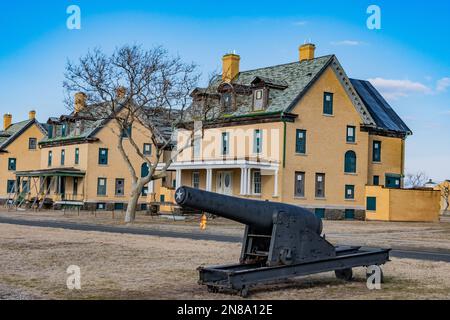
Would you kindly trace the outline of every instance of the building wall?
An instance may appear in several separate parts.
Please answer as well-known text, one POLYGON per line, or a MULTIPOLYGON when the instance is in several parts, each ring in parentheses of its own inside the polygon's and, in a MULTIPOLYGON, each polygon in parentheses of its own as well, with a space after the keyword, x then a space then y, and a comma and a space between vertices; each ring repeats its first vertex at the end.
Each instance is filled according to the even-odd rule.
MULTIPOLYGON (((44 136, 41 130, 36 125, 32 125, 6 148, 7 153, 0 153, 0 199, 4 199, 8 197, 7 190, 7 180, 14 180, 16 179, 14 171, 8 171, 8 158, 16 158, 16 167, 17 171, 25 171, 39 169, 40 158, 41 156, 41 151, 38 146, 35 150, 28 150, 29 142, 29 138, 36 138, 38 142, 44 136)), ((34 190, 33 186, 30 187, 34 190)))
MULTIPOLYGON (((132 184, 131 174, 117 147, 117 133, 119 132, 116 126, 113 122, 109 122, 106 126, 99 131, 96 135, 99 140, 95 142, 76 144, 72 145, 68 144, 62 146, 46 147, 42 149, 40 161, 41 168, 75 168, 85 172, 85 177, 79 179, 78 194, 84 194, 84 201, 91 204, 102 203, 128 203, 131 192, 132 184), (97 194, 97 190, 98 178, 106 178, 106 196, 101 196, 97 194), (99 165, 99 148, 104 148, 108 149, 108 165, 99 165), (116 179, 124 179, 124 196, 119 196, 115 194, 116 179), (77 147, 80 151, 80 161, 78 165, 75 165, 75 150, 77 147), (52 150, 53 158, 52 165, 48 167, 48 152, 52 150), (61 166, 61 150, 65 149, 65 163, 61 166)), ((142 150, 144 143, 152 143, 151 136, 148 130, 137 124, 133 126, 132 133, 133 139, 142 150)), ((125 151, 132 163, 138 177, 141 175, 141 166, 144 162, 135 152, 128 139, 124 139, 124 145, 125 151)), ((159 190, 162 185, 162 180, 154 181, 154 194, 149 194, 147 197, 141 196, 139 203, 143 203, 159 201, 159 190)), ((66 193, 72 193, 73 185, 73 178, 68 178, 66 184, 66 193)), ((152 160, 155 160, 155 147, 152 145, 152 160)), ((168 173, 167 181, 172 179, 172 173, 168 173)))
POLYGON ((439 221, 440 211, 440 192, 429 189, 422 189, 418 190, 412 189, 389 189, 379 186, 380 187, 371 186, 366 189, 367 197, 375 197, 377 206, 375 211, 367 211, 366 216, 367 220, 396 221, 419 222, 435 222, 439 221))
POLYGON ((399 138, 379 136, 377 135, 369 135, 369 153, 368 164, 369 162, 368 171, 368 184, 373 185, 373 176, 378 174, 380 185, 385 185, 385 174, 397 174, 403 176, 404 174, 404 149, 405 141, 399 138), (373 141, 381 141, 381 162, 373 162, 373 147, 372 149, 373 141))
POLYGON ((364 188, 367 182, 368 133, 358 130, 361 122, 360 117, 332 69, 328 68, 321 77, 307 93, 293 111, 298 117, 294 123, 287 123, 286 167, 283 171, 282 186, 282 201, 309 207, 340 209, 362 209, 364 201, 364 188), (357 174, 344 174, 344 162, 345 152, 352 150, 357 154, 357 174), (301 199, 294 197, 295 171, 305 172, 305 197, 301 199), (305 156, 296 154, 296 129, 302 129, 306 130, 307 143, 305 156), (315 173, 325 173, 325 199, 315 199, 315 173), (334 93, 333 116, 323 115, 323 106, 324 92, 334 93), (348 125, 356 127, 356 143, 346 143, 346 131, 348 125), (345 200, 345 184, 355 185, 355 200, 345 200))

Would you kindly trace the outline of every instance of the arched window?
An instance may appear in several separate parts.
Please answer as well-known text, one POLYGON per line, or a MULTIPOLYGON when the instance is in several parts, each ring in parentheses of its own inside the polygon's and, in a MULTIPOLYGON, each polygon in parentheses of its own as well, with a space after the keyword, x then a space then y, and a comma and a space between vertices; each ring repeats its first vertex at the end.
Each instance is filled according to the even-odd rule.
POLYGON ((356 173, 356 165, 357 161, 356 154, 354 151, 347 151, 345 155, 345 173, 356 173))
POLYGON ((149 167, 147 163, 143 163, 141 167, 141 177, 147 177, 149 173, 149 167))

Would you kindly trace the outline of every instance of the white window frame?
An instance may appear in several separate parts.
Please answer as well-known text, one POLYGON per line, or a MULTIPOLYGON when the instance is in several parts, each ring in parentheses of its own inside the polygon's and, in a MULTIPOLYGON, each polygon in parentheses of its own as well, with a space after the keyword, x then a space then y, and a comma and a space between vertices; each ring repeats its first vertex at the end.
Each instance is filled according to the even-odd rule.
POLYGON ((252 172, 252 194, 255 195, 261 195, 262 193, 262 178, 261 171, 259 170, 255 170, 253 171, 252 172), (256 192, 257 187, 257 183, 258 183, 255 178, 256 174, 259 174, 259 192, 260 193, 256 192))

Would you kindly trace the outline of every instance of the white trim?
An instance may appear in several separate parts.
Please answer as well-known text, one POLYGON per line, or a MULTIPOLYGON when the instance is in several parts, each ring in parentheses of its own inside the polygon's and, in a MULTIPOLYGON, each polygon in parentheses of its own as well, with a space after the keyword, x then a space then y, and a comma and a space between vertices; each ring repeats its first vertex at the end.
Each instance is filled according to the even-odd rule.
POLYGON ((273 197, 278 197, 278 176, 279 172, 280 171, 276 170, 274 176, 274 188, 273 197))
POLYGON ((207 170, 206 179, 206 191, 212 191, 212 169, 207 169, 206 172, 207 170))
POLYGON ((213 160, 209 161, 203 161, 183 162, 179 162, 173 163, 169 168, 173 170, 181 169, 185 170, 206 169, 216 169, 249 168, 256 169, 275 170, 279 169, 279 163, 262 162, 243 160, 213 160))
POLYGON ((181 169, 177 169, 176 172, 176 189, 180 188, 181 186, 182 171, 181 169))

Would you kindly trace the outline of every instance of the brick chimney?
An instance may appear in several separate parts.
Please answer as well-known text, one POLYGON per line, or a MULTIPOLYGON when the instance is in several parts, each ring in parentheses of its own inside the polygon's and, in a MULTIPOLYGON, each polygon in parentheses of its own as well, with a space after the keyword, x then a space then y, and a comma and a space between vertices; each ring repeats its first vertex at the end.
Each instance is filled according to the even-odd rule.
POLYGON ((305 61, 313 60, 315 57, 315 52, 316 46, 310 42, 299 47, 299 58, 300 62, 305 61))
POLYGON ((12 123, 12 115, 8 113, 6 114, 4 114, 3 119, 4 120, 3 123, 3 129, 6 130, 12 123))
POLYGON ((223 61, 223 65, 222 80, 225 82, 230 82, 239 74, 240 56, 236 54, 232 53, 224 55, 222 61, 223 61))
POLYGON ((78 113, 84 109, 86 105, 86 98, 87 98, 86 94, 82 92, 79 92, 75 94, 74 103, 74 107, 75 113, 78 113))
POLYGON ((36 118, 36 112, 35 110, 31 110, 30 112, 29 110, 29 120, 32 120, 36 118))

